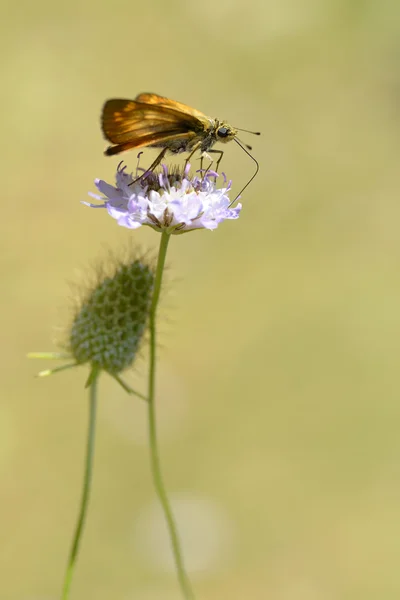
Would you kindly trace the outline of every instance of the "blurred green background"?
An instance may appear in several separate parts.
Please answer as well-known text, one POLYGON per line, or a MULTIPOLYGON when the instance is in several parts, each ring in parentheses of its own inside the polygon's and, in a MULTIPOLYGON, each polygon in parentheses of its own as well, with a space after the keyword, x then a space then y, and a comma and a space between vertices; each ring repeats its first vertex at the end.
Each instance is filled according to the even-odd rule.
MULTIPOLYGON (((189 567, 198 599, 351 600, 399 599, 400 595, 400 404, 399 399, 400 277, 399 273, 400 3, 393 0, 262 0, 142 2, 12 2, 3 0, 1 30, 1 160, 3 195, 1 226, 2 295, 2 387, 0 411, 0 600, 58 600, 80 496, 87 417, 86 370, 74 370, 40 381, 33 375, 50 364, 45 361, 26 361, 26 351, 56 349, 54 342, 68 317, 70 290, 67 281, 83 279, 87 267, 108 248, 122 249, 132 240, 155 253, 160 237, 151 230, 127 231, 101 212, 82 207, 95 177, 112 180, 119 158, 106 158, 98 120, 104 99, 153 91, 188 104, 240 127, 263 131, 260 139, 245 135, 261 165, 260 174, 244 195, 241 220, 223 224, 218 231, 175 237, 170 245, 168 278, 160 316, 159 421, 165 477, 178 514, 189 567)), ((150 478, 144 408, 106 376, 102 378, 93 494, 71 600, 179 600, 179 595, 150 478)), ((235 144, 226 145, 223 166, 238 192, 253 172, 253 164, 235 144)), ((145 353, 128 379, 142 389, 146 365, 145 353)), ((136 163, 135 152, 124 155, 130 169, 136 163)), ((156 153, 147 149, 145 159, 150 164, 156 153)))

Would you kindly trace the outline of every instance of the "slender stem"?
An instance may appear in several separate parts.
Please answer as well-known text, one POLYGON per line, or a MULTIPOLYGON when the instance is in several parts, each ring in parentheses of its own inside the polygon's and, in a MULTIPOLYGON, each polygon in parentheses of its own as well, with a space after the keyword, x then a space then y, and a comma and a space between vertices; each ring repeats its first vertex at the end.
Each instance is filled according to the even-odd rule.
POLYGON ((193 600, 194 596, 185 569, 177 529, 170 504, 167 496, 161 472, 160 460, 157 439, 155 412, 155 386, 156 364, 156 314, 160 291, 167 249, 170 235, 163 232, 161 238, 156 271, 152 301, 149 318, 150 338, 150 358, 148 388, 148 419, 151 465, 154 484, 167 522, 177 574, 182 593, 185 600, 193 600))
POLYGON ((97 367, 93 367, 89 378, 90 382, 90 392, 89 419, 87 441, 85 465, 85 471, 80 509, 65 576, 62 593, 62 600, 68 600, 70 588, 74 572, 77 557, 84 527, 88 504, 92 477, 94 449, 97 400, 97 385, 99 373, 97 367))

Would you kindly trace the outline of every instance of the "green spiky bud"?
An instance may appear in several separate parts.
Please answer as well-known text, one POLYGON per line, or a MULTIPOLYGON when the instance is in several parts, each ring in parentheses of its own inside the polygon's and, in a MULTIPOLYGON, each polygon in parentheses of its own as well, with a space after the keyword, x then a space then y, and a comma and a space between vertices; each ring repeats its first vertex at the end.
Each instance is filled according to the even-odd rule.
POLYGON ((114 265, 112 274, 98 276, 95 284, 90 287, 76 309, 69 335, 69 348, 78 364, 89 363, 113 375, 117 375, 132 364, 137 354, 147 324, 154 280, 154 273, 152 267, 142 259, 124 264, 119 263, 114 265))

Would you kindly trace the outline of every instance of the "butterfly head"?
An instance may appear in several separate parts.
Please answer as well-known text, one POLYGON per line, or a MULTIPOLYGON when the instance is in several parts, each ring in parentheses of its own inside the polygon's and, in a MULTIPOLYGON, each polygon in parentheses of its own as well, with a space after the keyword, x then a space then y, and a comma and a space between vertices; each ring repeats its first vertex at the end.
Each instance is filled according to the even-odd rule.
POLYGON ((237 133, 237 130, 228 124, 224 122, 220 122, 222 123, 219 123, 216 129, 215 136, 216 134, 216 139, 221 142, 227 142, 231 140, 236 137, 237 133))

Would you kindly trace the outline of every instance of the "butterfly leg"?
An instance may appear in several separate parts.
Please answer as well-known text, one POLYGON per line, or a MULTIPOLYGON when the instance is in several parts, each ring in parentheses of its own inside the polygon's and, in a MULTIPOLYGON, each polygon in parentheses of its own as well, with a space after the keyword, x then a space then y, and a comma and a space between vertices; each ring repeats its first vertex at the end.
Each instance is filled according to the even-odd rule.
POLYGON ((190 153, 186 160, 185 159, 185 164, 184 168, 185 170, 190 160, 193 155, 201 146, 201 142, 198 142, 193 148, 190 153))
POLYGON ((164 148, 153 162, 149 168, 145 170, 145 172, 134 180, 133 182, 128 185, 131 185, 137 182, 145 179, 160 163, 168 150, 168 148, 164 148))
POLYGON ((201 169, 201 173, 203 181, 207 176, 214 162, 213 160, 208 153, 204 152, 201 157, 203 160, 204 156, 206 158, 210 161, 206 169, 201 169))
POLYGON ((217 153, 220 155, 217 161, 215 171, 218 172, 219 165, 222 159, 222 157, 224 153, 223 151, 214 149, 209 149, 208 152, 211 153, 217 153))
POLYGON ((214 162, 213 160, 208 153, 204 151, 201 155, 200 160, 200 172, 203 179, 205 179, 212 166, 214 162), (206 158, 210 161, 206 169, 203 168, 204 162, 204 158, 206 158))

